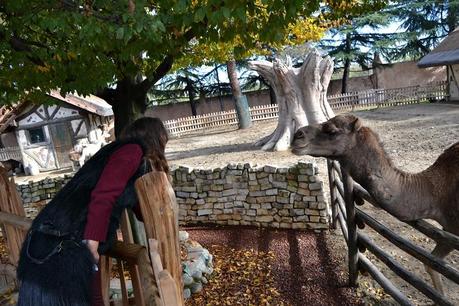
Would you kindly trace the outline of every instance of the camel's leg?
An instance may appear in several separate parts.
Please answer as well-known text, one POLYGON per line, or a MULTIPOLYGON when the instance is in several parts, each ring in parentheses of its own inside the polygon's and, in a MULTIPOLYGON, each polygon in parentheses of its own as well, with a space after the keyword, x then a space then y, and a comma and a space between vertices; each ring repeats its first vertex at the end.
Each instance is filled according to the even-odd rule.
MULTIPOLYGON (((440 274, 429 267, 430 266, 425 265, 425 268, 427 272, 430 276, 432 280, 434 288, 443 295, 444 295, 444 291, 442 279, 440 274)), ((454 248, 444 243, 438 242, 431 254, 440 259, 442 259, 446 257, 454 248)))

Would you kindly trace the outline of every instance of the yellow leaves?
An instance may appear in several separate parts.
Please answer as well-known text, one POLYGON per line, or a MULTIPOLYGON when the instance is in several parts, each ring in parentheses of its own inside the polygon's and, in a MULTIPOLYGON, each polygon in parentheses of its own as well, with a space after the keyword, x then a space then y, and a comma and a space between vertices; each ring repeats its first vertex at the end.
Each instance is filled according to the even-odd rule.
POLYGON ((73 60, 77 59, 77 57, 76 53, 69 51, 71 52, 67 52, 67 56, 68 60, 73 60))
POLYGON ((49 72, 51 70, 51 66, 49 64, 45 63, 44 65, 39 65, 35 66, 35 70, 38 72, 45 73, 49 72))
POLYGON ((288 26, 289 36, 287 43, 291 45, 294 44, 302 44, 309 41, 316 41, 322 38, 323 35, 326 30, 326 28, 318 25, 313 18, 303 18, 298 20, 295 24, 291 24, 288 26))
POLYGON ((275 285, 271 265, 275 255, 271 252, 261 252, 254 250, 237 250, 224 246, 213 245, 209 249, 210 253, 214 256, 214 271, 210 278, 208 283, 200 293, 192 296, 186 303, 187 306, 197 306, 205 305, 220 306, 239 305, 243 306, 254 305, 272 306, 290 305, 283 300, 275 285))

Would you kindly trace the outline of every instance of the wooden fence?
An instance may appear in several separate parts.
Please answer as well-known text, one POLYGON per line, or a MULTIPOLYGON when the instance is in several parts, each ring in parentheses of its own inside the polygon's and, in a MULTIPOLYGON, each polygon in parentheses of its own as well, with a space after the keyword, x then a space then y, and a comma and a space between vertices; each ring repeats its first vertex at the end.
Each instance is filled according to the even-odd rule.
MULTIPOLYGON (((333 110, 338 111, 344 111, 401 105, 432 101, 438 101, 447 97, 447 83, 444 82, 392 89, 377 89, 329 96, 328 100, 333 110)), ((164 122, 165 126, 168 130, 171 136, 178 136, 224 127, 237 126, 238 122, 235 110, 219 112, 170 120, 164 122)), ((278 118, 278 104, 272 105, 263 105, 250 108, 250 114, 253 121, 272 120, 278 118)))
MULTIPOLYGON (((141 305, 180 306, 184 305, 178 234, 178 210, 174 192, 164 172, 150 172, 136 181, 136 189, 139 196, 140 207, 144 218, 148 249, 143 245, 134 242, 127 212, 123 212, 121 223, 122 241, 116 241, 106 256, 101 256, 100 266, 103 297, 106 305, 141 305), (116 259, 120 279, 122 298, 114 300, 109 298, 109 289, 113 258, 116 259), (134 293, 133 297, 129 296, 125 277, 128 270, 134 293)), ((32 220, 26 218, 23 206, 13 181, 7 177, 6 171, 0 166, 0 224, 6 243, 9 263, 0 263, 0 290, 15 283, 15 272, 19 256, 19 252, 27 231, 31 227, 32 220)), ((0 304, 3 302, 0 296, 0 304)))
POLYGON ((412 104, 423 102, 433 102, 441 100, 447 97, 447 82, 438 82, 436 83, 399 88, 387 89, 376 89, 328 96, 328 101, 332 109, 340 111, 345 110, 363 109, 377 107, 383 107, 412 104))
POLYGON ((18 160, 16 161, 21 161, 22 159, 22 157, 21 152, 19 147, 10 147, 6 148, 0 148, 0 161, 5 161, 11 159, 18 160))
MULTIPOLYGON (((447 298, 438 292, 429 284, 413 273, 407 270, 402 264, 398 262, 366 235, 358 229, 357 223, 360 228, 367 225, 402 250, 459 285, 459 272, 444 261, 437 258, 425 250, 399 235, 360 209, 355 204, 363 205, 365 200, 378 206, 376 201, 360 185, 356 184, 348 174, 342 171, 338 162, 328 160, 328 168, 332 214, 332 224, 335 228, 339 224, 348 247, 349 285, 356 285, 358 278, 359 269, 364 269, 381 285, 383 289, 401 305, 415 305, 359 250, 365 249, 372 253, 397 275, 438 305, 454 305, 447 298)), ((457 250, 459 250, 459 237, 439 229, 422 220, 405 222, 422 233, 436 241, 446 241, 457 250)))

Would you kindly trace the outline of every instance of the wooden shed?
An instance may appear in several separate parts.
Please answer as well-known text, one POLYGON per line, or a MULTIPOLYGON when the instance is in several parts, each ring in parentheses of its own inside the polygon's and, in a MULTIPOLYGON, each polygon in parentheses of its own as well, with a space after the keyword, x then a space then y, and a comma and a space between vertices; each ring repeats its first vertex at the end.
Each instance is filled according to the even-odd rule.
POLYGON ((102 142, 104 136, 100 127, 110 125, 113 120, 113 112, 111 106, 103 100, 93 95, 83 97, 69 94, 64 97, 60 95, 58 91, 52 91, 49 95, 53 103, 38 105, 31 103, 23 103, 10 107, 3 107, 0 111, 0 161, 10 159, 19 160, 23 165, 27 174, 73 167, 73 162, 69 159, 69 154, 78 142, 91 143, 102 142))
POLYGON ((417 63, 418 67, 423 68, 438 66, 446 66, 448 85, 448 89, 449 95, 448 100, 453 101, 459 101, 459 26, 454 31, 449 34, 438 46, 425 56, 417 63))

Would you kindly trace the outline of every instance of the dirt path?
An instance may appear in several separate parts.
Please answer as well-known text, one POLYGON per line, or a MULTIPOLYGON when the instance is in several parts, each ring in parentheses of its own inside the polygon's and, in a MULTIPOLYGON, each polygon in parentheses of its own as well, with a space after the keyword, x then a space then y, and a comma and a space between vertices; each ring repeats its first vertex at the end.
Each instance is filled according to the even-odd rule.
MULTIPOLYGON (((386 150, 393 160, 395 165, 403 170, 410 172, 418 172, 431 165, 442 151, 450 145, 459 141, 459 104, 423 104, 379 109, 356 113, 369 126, 379 134, 386 150)), ((249 129, 242 131, 235 130, 224 132, 208 133, 204 135, 174 139, 169 142, 167 149, 167 156, 172 166, 185 165, 201 169, 207 169, 224 166, 230 163, 244 163, 249 162, 253 164, 264 165, 289 166, 300 161, 313 161, 318 164, 323 182, 327 185, 326 164, 324 159, 306 156, 302 157, 295 156, 289 152, 262 152, 252 144, 256 141, 272 132, 276 126, 276 122, 265 122, 256 124, 249 129)), ((407 238, 430 251, 434 244, 426 237, 419 233, 380 210, 375 209, 368 205, 362 206, 376 218, 407 238)), ((429 279, 423 268, 422 264, 405 253, 395 248, 387 241, 366 228, 365 231, 383 248, 410 270, 427 280, 429 279)), ((418 305, 429 305, 429 300, 412 289, 408 284, 396 277, 381 262, 375 262, 389 278, 393 280, 396 285, 418 305)), ((446 282, 447 295, 455 304, 459 305, 459 286, 446 282)), ((363 277, 361 283, 366 292, 377 292, 377 286, 368 278, 363 277)), ((446 258, 452 266, 459 269, 459 252, 455 251, 446 258)), ((332 234, 331 239, 338 245, 335 249, 341 256, 345 254, 345 249, 342 238, 334 239, 332 234)), ((389 299, 385 303, 392 303, 389 299)), ((368 255, 373 260, 374 256, 368 255)))

